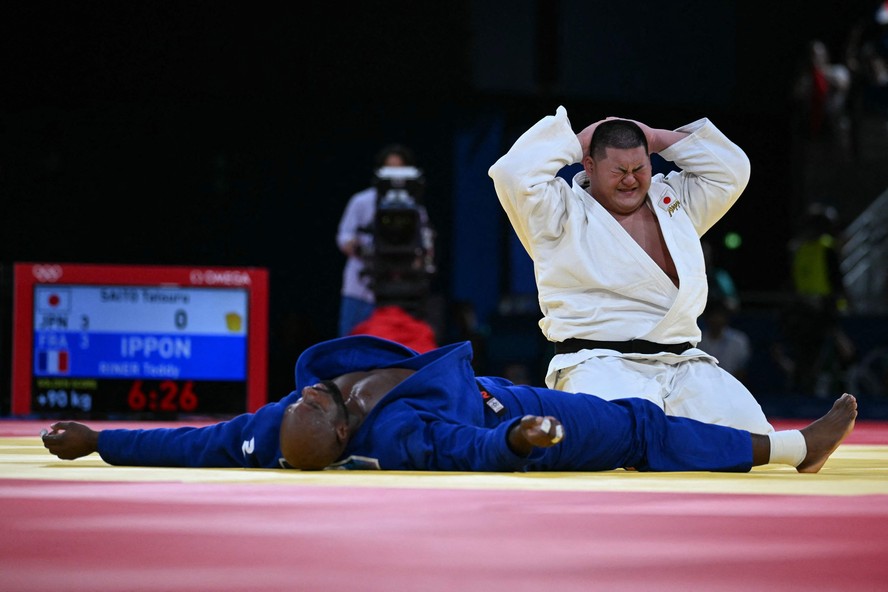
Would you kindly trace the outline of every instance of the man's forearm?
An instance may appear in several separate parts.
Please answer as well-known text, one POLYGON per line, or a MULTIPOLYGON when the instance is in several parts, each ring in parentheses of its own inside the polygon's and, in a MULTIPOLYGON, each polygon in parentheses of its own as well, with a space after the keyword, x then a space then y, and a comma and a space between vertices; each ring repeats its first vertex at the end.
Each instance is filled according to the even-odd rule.
POLYGON ((666 149, 689 135, 688 133, 662 129, 654 129, 653 131, 651 144, 649 147, 650 153, 658 153, 661 151, 666 149))

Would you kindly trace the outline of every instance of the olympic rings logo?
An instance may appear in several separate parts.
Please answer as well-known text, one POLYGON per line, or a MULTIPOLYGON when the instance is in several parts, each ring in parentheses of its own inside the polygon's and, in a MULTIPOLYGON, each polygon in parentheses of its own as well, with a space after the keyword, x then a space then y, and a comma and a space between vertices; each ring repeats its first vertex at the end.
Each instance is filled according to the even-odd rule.
POLYGON ((53 283, 61 279, 63 272, 62 266, 58 265, 36 265, 32 267, 32 274, 38 282, 45 283, 53 283))

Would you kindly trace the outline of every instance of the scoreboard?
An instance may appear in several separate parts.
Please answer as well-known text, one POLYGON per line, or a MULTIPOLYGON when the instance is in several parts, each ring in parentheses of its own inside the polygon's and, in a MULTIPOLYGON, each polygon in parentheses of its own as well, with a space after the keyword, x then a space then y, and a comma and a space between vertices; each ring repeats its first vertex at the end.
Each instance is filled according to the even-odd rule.
POLYGON ((255 268, 220 268, 38 264, 15 264, 13 314, 13 415, 33 415, 46 417, 137 418, 167 418, 185 414, 208 415, 232 415, 255 410, 266 402, 267 330, 267 270, 255 268))

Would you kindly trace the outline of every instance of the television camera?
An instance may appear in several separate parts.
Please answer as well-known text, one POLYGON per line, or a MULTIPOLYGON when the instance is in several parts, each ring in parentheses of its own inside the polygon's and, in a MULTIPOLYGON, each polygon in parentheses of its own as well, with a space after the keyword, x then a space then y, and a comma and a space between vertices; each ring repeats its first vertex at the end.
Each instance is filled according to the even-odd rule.
POLYGON ((373 222, 365 231, 372 235, 371 245, 363 249, 361 256, 365 264, 364 274, 370 278, 370 286, 375 295, 377 306, 398 305, 415 316, 423 317, 426 299, 429 292, 431 277, 435 273, 434 256, 434 231, 429 223, 427 213, 422 201, 424 195, 425 181, 421 170, 410 166, 397 167, 383 167, 375 171, 374 185, 377 191, 376 210, 373 222))

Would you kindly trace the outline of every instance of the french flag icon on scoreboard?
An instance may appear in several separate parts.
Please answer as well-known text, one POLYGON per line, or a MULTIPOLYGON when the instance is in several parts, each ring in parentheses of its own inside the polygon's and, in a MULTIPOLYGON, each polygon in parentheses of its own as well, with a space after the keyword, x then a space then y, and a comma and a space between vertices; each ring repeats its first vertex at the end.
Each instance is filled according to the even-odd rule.
POLYGON ((69 350, 41 350, 37 352, 37 368, 40 373, 49 374, 68 374, 70 370, 69 350))

